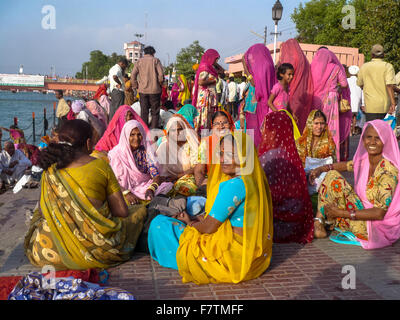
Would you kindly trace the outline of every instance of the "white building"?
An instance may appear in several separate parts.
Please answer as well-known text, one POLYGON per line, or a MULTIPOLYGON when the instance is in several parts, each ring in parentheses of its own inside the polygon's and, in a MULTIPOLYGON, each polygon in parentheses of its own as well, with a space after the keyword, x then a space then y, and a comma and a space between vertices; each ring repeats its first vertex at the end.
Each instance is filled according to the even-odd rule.
POLYGON ((128 43, 124 43, 124 49, 125 55, 128 60, 133 63, 137 62, 144 54, 144 49, 145 45, 137 41, 135 41, 128 43))

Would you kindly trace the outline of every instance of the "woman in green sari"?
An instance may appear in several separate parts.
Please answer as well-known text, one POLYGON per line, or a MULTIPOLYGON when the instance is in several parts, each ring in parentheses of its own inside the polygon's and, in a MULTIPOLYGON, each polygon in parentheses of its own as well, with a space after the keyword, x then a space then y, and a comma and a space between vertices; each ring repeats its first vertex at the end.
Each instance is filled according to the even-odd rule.
POLYGON ((125 202, 117 180, 110 166, 105 161, 89 156, 93 148, 91 137, 91 126, 84 121, 80 120, 72 120, 65 123, 59 130, 59 143, 50 143, 48 147, 41 152, 40 159, 40 165, 44 170, 41 183, 41 195, 39 208, 35 213, 31 221, 29 230, 25 238, 25 253, 32 264, 38 266, 53 265, 56 270, 71 269, 108 268, 129 260, 134 249, 147 213, 144 206, 133 206, 128 208, 125 202))

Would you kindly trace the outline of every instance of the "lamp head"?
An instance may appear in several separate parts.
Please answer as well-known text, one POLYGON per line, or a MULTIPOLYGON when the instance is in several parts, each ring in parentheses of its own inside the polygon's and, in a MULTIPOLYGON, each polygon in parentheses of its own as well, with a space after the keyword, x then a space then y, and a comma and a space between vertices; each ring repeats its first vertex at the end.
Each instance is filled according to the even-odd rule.
POLYGON ((277 0, 272 9, 272 18, 275 22, 276 24, 281 20, 283 12, 283 7, 279 0, 277 0))

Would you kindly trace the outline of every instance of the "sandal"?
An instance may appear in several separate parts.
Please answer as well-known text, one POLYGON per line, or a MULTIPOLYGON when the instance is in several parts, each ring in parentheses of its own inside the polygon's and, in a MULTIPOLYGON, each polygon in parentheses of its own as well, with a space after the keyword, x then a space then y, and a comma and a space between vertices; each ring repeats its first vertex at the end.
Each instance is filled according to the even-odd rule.
POLYGON ((336 235, 337 236, 332 235, 329 237, 331 241, 336 242, 334 243, 345 244, 350 245, 361 246, 361 244, 357 239, 357 238, 352 232, 348 231, 342 231, 341 229, 337 228, 334 229, 340 233, 336 235))

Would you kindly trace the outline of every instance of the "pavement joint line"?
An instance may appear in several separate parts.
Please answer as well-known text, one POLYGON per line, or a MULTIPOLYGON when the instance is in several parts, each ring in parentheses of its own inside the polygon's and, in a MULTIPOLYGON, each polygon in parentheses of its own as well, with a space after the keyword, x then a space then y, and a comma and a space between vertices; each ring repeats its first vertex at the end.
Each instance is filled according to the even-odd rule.
POLYGON ((154 289, 156 300, 160 300, 160 295, 159 293, 157 280, 155 276, 156 273, 155 269, 155 265, 154 265, 156 262, 150 256, 150 260, 152 272, 152 277, 154 288, 154 289))

